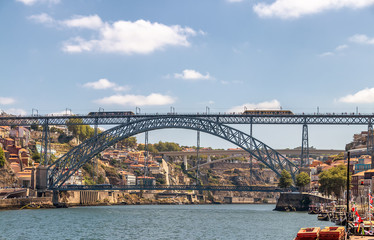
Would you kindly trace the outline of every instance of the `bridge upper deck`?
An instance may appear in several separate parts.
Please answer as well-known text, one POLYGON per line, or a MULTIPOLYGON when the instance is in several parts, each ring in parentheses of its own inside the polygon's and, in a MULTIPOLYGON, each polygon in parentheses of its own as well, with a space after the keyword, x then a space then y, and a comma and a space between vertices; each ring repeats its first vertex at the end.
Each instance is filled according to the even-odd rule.
POLYGON ((298 125, 303 124, 326 125, 367 125, 372 122, 373 124, 374 114, 367 114, 363 115, 357 114, 309 114, 287 115, 263 115, 233 114, 223 113, 221 114, 141 114, 122 116, 104 116, 82 115, 46 116, 20 116, 0 117, 0 126, 21 126, 42 125, 46 124, 53 125, 114 125, 125 124, 137 120, 153 118, 157 119, 166 118, 199 118, 208 120, 223 124, 281 124, 298 125))

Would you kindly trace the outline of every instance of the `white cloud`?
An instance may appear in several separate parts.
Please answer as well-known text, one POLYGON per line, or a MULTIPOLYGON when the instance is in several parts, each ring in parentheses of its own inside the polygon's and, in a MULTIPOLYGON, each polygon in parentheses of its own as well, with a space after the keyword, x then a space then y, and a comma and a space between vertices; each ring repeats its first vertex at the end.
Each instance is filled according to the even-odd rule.
POLYGON ((37 3, 44 3, 53 4, 57 4, 61 1, 59 0, 17 0, 15 1, 20 2, 24 4, 29 6, 33 5, 37 3))
POLYGON ((4 97, 0 97, 0 105, 7 105, 12 104, 16 101, 12 98, 4 97))
POLYGON ((206 80, 211 79, 211 77, 209 73, 206 73, 206 75, 204 75, 194 70, 190 69, 186 69, 181 73, 175 73, 174 76, 176 78, 181 79, 194 81, 201 80, 206 80))
POLYGON ((115 86, 113 89, 113 90, 118 92, 125 91, 129 91, 130 89, 130 87, 128 86, 115 86))
POLYGON ((340 45, 335 48, 336 51, 341 51, 349 47, 347 46, 349 45, 344 44, 342 45, 340 45))
POLYGON ((148 54, 168 46, 190 46, 190 42, 188 41, 188 37, 198 34, 192 29, 187 27, 184 28, 178 25, 168 26, 160 23, 143 20, 138 20, 134 22, 128 21, 117 21, 112 24, 106 23, 102 23, 100 18, 97 16, 91 18, 83 20, 82 18, 72 24, 72 22, 64 26, 75 27, 84 27, 96 30, 98 35, 92 39, 88 40, 78 37, 72 39, 66 42, 63 47, 63 51, 72 53, 89 52, 93 51, 109 53, 138 54, 148 54))
POLYGON ((10 109, 4 110, 6 113, 14 115, 26 115, 27 113, 25 110, 21 109, 12 108, 10 109))
POLYGON ((374 4, 374 0, 311 0, 304 1, 300 0, 276 0, 272 4, 258 3, 253 6, 253 10, 261 17, 276 17, 284 19, 294 18, 298 18, 304 15, 316 14, 321 12, 334 9, 349 8, 356 9, 360 8, 367 7, 374 4))
POLYGON ((127 91, 131 88, 128 86, 119 86, 115 83, 111 82, 107 79, 104 78, 99 80, 95 82, 89 82, 84 84, 83 86, 87 88, 92 88, 97 90, 110 89, 114 90, 115 91, 127 91))
POLYGON ((339 102, 350 103, 374 103, 374 88, 366 88, 354 94, 350 94, 346 96, 341 98, 338 100, 339 102))
POLYGON ((88 29, 94 31, 90 40, 79 36, 74 37, 64 42, 62 50, 69 53, 96 52, 131 54, 147 54, 163 49, 168 46, 181 46, 186 47, 190 46, 189 37, 199 35, 207 35, 202 30, 196 31, 191 28, 178 25, 165 25, 161 23, 147 21, 142 19, 133 22, 120 20, 112 23, 107 22, 103 22, 101 18, 97 15, 83 16, 75 16, 70 19, 59 21, 55 20, 47 14, 42 14, 30 16, 29 19, 33 20, 39 23, 48 24, 53 24, 56 26, 62 26, 66 28, 88 29))
POLYGON ((332 52, 325 52, 321 54, 318 55, 321 57, 325 57, 332 56, 335 54, 332 52))
POLYGON ((373 45, 374 43, 374 38, 370 38, 367 36, 363 34, 357 34, 353 36, 348 39, 352 42, 353 42, 361 44, 366 44, 373 45))
POLYGON ((245 0, 225 0, 230 3, 242 2, 245 0))
POLYGON ((76 16, 71 19, 62 21, 61 24, 66 26, 67 27, 87 28, 90 29, 100 29, 103 25, 104 24, 99 16, 95 15, 90 15, 92 16, 76 16))
POLYGON ((242 105, 238 106, 235 106, 228 110, 228 112, 243 112, 245 108, 248 110, 253 110, 257 109, 266 110, 278 110, 282 107, 281 106, 279 101, 274 99, 274 100, 257 103, 246 103, 242 105))
POLYGON ((83 86, 88 88, 99 89, 106 89, 115 87, 116 85, 117 84, 113 83, 106 79, 99 79, 98 81, 94 82, 89 82, 84 84, 83 86))
POLYGON ((41 13, 43 14, 33 15, 28 17, 28 19, 35 21, 35 22, 45 24, 50 25, 56 22, 55 21, 55 20, 47 14, 45 13, 41 13))
POLYGON ((318 56, 323 57, 327 57, 337 55, 341 55, 342 52, 349 47, 348 45, 344 44, 338 46, 332 51, 325 52, 323 53, 318 55, 318 56))
POLYGON ((95 103, 106 105, 112 105, 133 106, 151 106, 164 105, 171 104, 175 102, 175 100, 173 97, 156 93, 151 94, 147 96, 139 95, 115 95, 96 100, 95 99, 95 103))

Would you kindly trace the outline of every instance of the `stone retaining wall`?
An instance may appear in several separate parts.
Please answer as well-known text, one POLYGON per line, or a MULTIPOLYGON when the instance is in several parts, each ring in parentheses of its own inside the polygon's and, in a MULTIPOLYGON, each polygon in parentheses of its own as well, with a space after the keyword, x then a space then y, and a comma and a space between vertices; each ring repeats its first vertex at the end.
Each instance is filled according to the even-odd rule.
POLYGON ((24 206, 31 204, 35 206, 46 207, 53 207, 52 198, 53 197, 40 197, 36 198, 20 198, 4 199, 0 199, 0 209, 18 209, 23 207, 24 206))
POLYGON ((275 210, 280 211, 307 211, 308 209, 310 204, 323 203, 330 202, 331 200, 330 199, 315 195, 313 195, 306 193, 298 193, 289 192, 285 193, 281 193, 276 206, 275 210))

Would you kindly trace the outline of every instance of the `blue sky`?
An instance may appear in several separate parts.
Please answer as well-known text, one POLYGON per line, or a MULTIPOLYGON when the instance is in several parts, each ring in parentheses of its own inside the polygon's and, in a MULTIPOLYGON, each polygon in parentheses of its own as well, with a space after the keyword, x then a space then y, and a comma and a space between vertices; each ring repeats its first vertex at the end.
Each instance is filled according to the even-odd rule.
MULTIPOLYGON (((134 110, 138 106, 143 113, 169 112, 171 105, 178 113, 195 112, 204 112, 208 106, 211 112, 235 112, 253 108, 288 109, 296 113, 314 113, 319 106, 320 112, 354 112, 357 106, 362 113, 374 113, 374 89, 372 77, 374 70, 374 0, 320 0, 310 1, 276 0, 263 1, 251 0, 191 0, 187 1, 163 0, 114 1, 90 0, 11 0, 0 2, 0 26, 2 33, 0 40, 0 110, 15 114, 30 114, 34 107, 41 114, 61 113, 67 108, 78 114, 83 114, 103 108, 107 111, 114 110, 134 110)), ((301 126, 255 126, 255 132, 259 139, 276 148, 299 146, 301 142, 301 126)), ((310 127, 311 145, 324 148, 344 148, 344 144, 350 141, 354 133, 367 127, 310 127)), ((178 131, 164 130, 150 135, 151 141, 176 141, 188 145, 195 145, 194 134, 190 132, 181 137, 178 131)), ((207 136, 202 138, 202 146, 229 147, 226 143, 207 136)), ((247 131, 248 126, 238 126, 247 131)))

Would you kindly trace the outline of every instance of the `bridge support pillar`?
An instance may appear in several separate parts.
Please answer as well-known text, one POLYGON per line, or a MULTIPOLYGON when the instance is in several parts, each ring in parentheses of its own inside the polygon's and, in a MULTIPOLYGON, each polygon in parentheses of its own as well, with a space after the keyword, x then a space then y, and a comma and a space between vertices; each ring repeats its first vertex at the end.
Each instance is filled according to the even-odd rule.
POLYGON ((200 185, 199 182, 199 166, 200 158, 199 154, 200 146, 200 131, 197 131, 197 147, 196 151, 197 155, 196 164, 196 185, 200 185))
MULTIPOLYGON (((94 167, 93 175, 93 179, 94 183, 97 183, 98 181, 98 159, 99 158, 95 157, 92 159, 93 169, 94 167)), ((95 118, 94 133, 94 134, 95 139, 98 133, 98 118, 95 118)))
MULTIPOLYGON (((253 175, 253 157, 251 153, 250 155, 250 184, 253 185, 253 178, 254 180, 253 175)), ((253 120, 251 117, 250 132, 250 136, 253 137, 253 128, 252 124, 253 126, 252 121, 253 120)), ((254 150, 252 144, 250 147, 250 150, 254 150)))
POLYGON ((371 156, 371 169, 374 169, 374 142, 373 129, 372 120, 370 117, 368 125, 367 146, 367 154, 371 156))
POLYGON ((183 157, 183 161, 185 170, 189 169, 188 168, 187 155, 184 155, 183 157))
POLYGON ((41 149, 41 155, 40 153, 42 160, 42 165, 47 166, 49 163, 49 156, 48 156, 50 148, 49 139, 50 141, 49 132, 49 128, 48 119, 44 120, 46 121, 43 126, 42 138, 41 149))
POLYGON ((300 163, 300 167, 303 167, 309 165, 309 151, 308 134, 308 128, 307 124, 305 124, 303 125, 302 136, 302 145, 301 152, 300 163))

